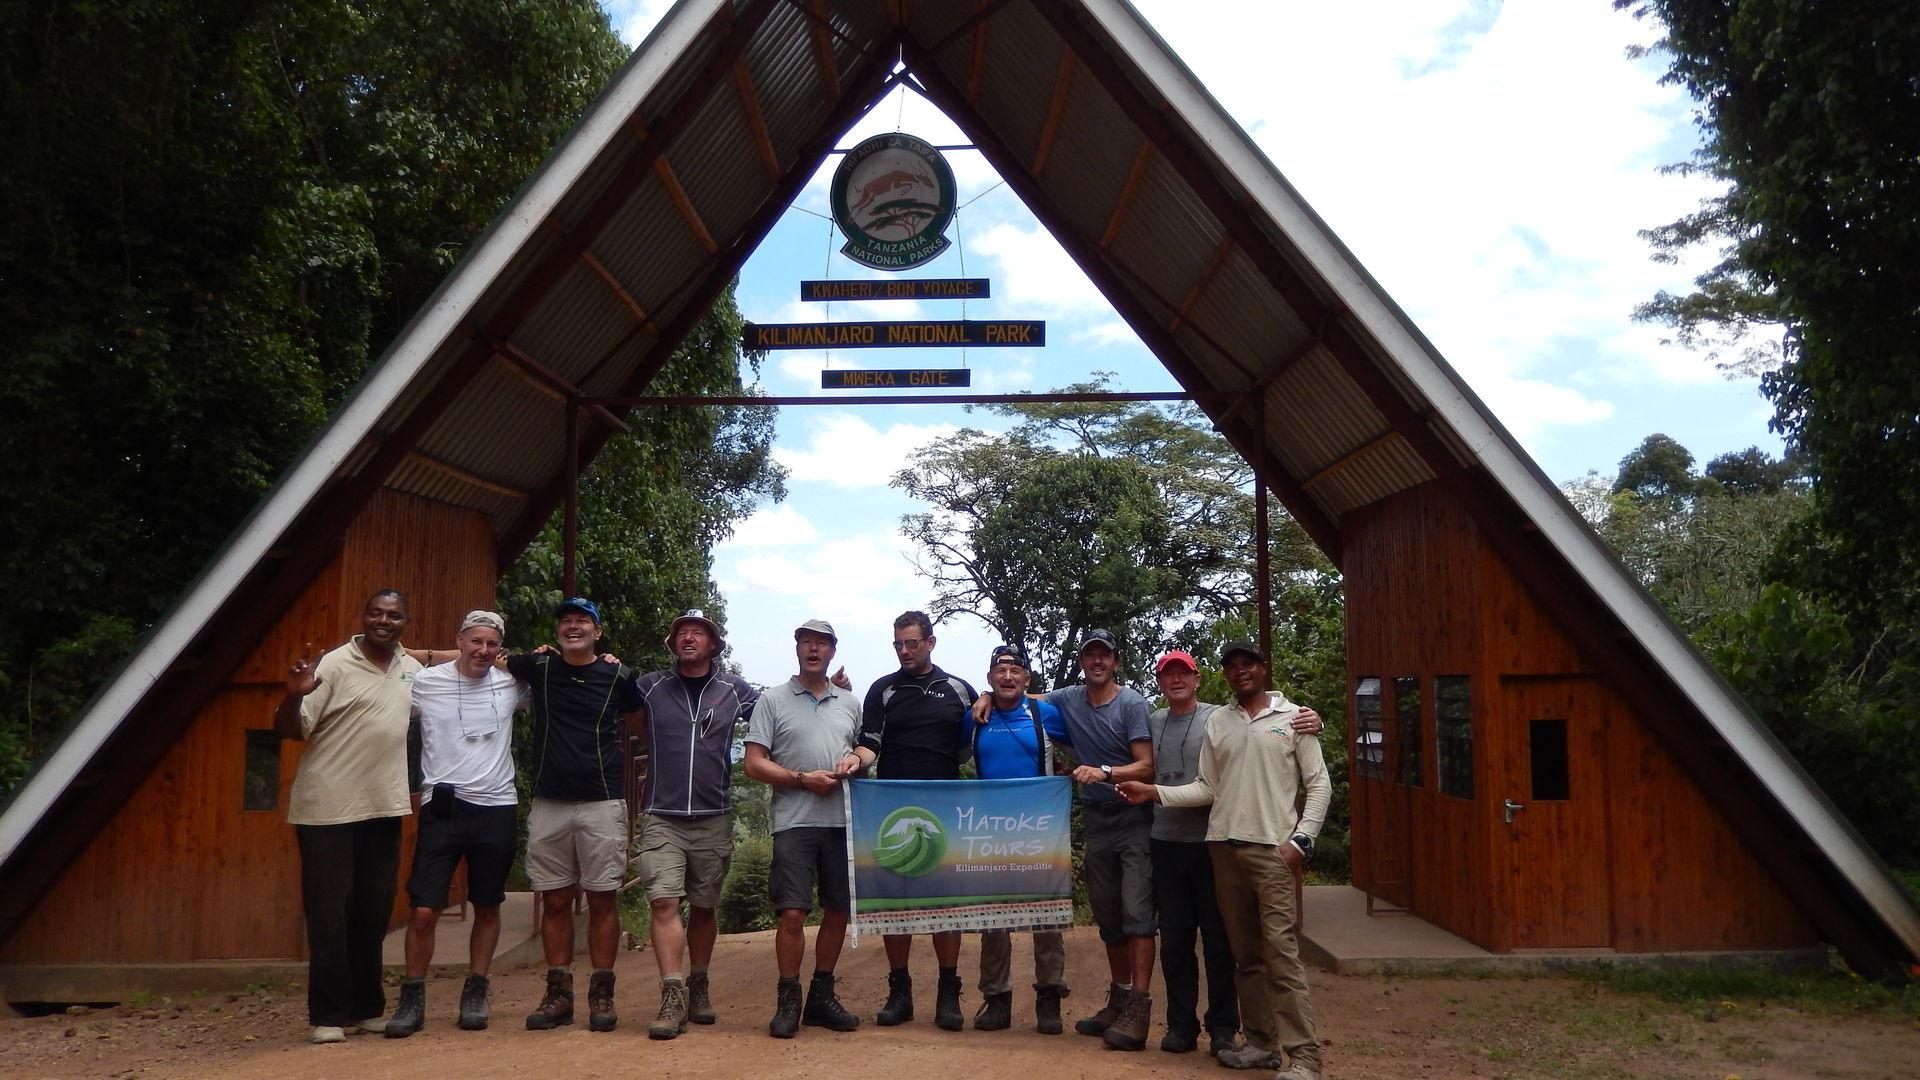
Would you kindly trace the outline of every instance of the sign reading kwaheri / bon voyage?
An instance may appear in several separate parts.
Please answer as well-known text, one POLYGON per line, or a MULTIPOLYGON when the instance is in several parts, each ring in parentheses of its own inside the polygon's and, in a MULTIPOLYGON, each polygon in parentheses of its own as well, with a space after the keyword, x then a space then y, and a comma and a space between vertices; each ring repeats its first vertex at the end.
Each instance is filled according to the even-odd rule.
POLYGON ((848 151, 837 168, 830 189, 833 217, 848 241, 840 251, 850 259, 876 269, 895 271, 916 268, 936 258, 950 245, 944 234, 956 210, 956 186, 950 166, 932 145, 912 136, 895 133, 871 137, 848 151))
POLYGON ((985 278, 944 278, 940 279, 866 280, 804 280, 800 282, 802 301, 868 301, 902 299, 983 299, 991 297, 990 280, 985 278))
POLYGON ((936 346, 1003 347, 1041 347, 1045 345, 1045 321, 1034 320, 953 320, 945 321, 746 324, 741 338, 744 350, 837 349, 936 346))

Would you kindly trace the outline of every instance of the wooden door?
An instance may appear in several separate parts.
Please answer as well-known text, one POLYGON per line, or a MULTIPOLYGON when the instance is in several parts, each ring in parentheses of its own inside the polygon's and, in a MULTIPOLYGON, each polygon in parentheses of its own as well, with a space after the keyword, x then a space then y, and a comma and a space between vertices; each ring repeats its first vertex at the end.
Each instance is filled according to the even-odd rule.
POLYGON ((1570 677, 1503 677, 1499 750, 1488 757, 1493 788, 1480 804, 1496 817, 1495 887, 1503 893, 1497 905, 1507 908, 1498 937, 1511 948, 1578 948, 1611 946, 1613 909, 1605 815, 1607 794, 1604 746, 1607 721, 1602 685, 1595 678, 1570 677))

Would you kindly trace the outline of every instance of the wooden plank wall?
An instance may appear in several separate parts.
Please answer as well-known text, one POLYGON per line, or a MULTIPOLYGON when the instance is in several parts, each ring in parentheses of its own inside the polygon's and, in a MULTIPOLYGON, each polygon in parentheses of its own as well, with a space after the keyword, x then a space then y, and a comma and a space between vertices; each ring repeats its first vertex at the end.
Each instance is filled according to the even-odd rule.
MULTIPOLYGON (((161 963, 197 960, 287 958, 305 955, 297 852, 292 827, 284 822, 285 801, 298 765, 301 744, 282 744, 279 807, 273 811, 242 811, 245 745, 248 729, 271 728, 288 663, 312 642, 315 651, 355 634, 365 597, 378 588, 395 587, 410 594, 413 623, 407 640, 417 647, 447 647, 463 612, 492 604, 496 570, 495 544, 484 515, 385 490, 350 527, 340 554, 326 567, 153 769, 104 831, 98 833, 0 948, 0 963, 161 963)), ((406 906, 402 896, 396 898, 396 919, 406 906)))
POLYGON ((1588 936, 1604 925, 1603 944, 1622 951, 1803 947, 1817 940, 1811 926, 1726 824, 1728 809, 1711 805, 1649 727, 1661 719, 1635 714, 1562 629, 1549 606, 1536 602, 1476 531, 1467 515, 1429 484, 1343 518, 1349 675, 1421 677, 1424 786, 1409 792, 1385 781, 1351 780, 1355 883, 1369 888, 1382 825, 1368 817, 1398 797, 1410 805, 1410 905, 1416 914, 1494 951, 1596 944, 1542 938, 1588 936), (1567 711, 1570 765, 1576 792, 1601 800, 1541 807, 1530 828, 1560 837, 1542 848, 1561 863, 1526 856, 1528 830, 1503 823, 1501 800, 1529 792, 1529 720, 1567 711), (1476 733, 1475 796, 1471 801, 1437 794, 1433 676, 1471 675, 1476 733))

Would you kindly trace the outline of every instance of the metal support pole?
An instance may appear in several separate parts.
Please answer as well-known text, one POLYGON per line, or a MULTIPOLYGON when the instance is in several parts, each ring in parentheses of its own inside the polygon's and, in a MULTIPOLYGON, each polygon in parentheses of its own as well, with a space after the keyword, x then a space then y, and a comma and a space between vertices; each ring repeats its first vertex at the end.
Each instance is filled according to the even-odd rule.
POLYGON ((1263 399, 1256 404, 1254 427, 1255 441, 1261 452, 1252 461, 1256 507, 1255 593, 1258 616, 1259 645, 1267 656, 1272 657, 1272 636, 1270 578, 1270 544, 1268 512, 1268 492, 1265 480, 1265 404, 1263 399))
POLYGON ((562 594, 567 597, 577 596, 577 540, 579 500, 579 423, 581 404, 578 397, 570 395, 566 398, 565 445, 566 487, 563 514, 563 549, 562 594))

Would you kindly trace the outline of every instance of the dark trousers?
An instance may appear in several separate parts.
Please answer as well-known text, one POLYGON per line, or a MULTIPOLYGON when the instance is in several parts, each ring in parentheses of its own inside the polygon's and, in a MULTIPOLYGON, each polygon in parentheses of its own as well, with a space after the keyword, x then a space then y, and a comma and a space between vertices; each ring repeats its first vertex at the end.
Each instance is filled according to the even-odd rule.
POLYGON ((384 1014, 386 1005, 382 976, 382 947, 394 901, 400 857, 401 817, 388 817, 337 825, 296 825, 301 858, 302 895, 310 957, 308 997, 309 1023, 314 1026, 342 1026, 384 1014))
POLYGON ((1196 956, 1196 938, 1202 942, 1209 1004, 1204 1019, 1206 1031, 1231 1033, 1240 1028, 1233 956, 1216 901, 1213 866, 1206 844, 1152 839, 1151 850, 1156 903, 1159 911, 1160 947, 1168 1031, 1198 1035, 1201 1026, 1197 1017, 1200 958, 1196 956))

